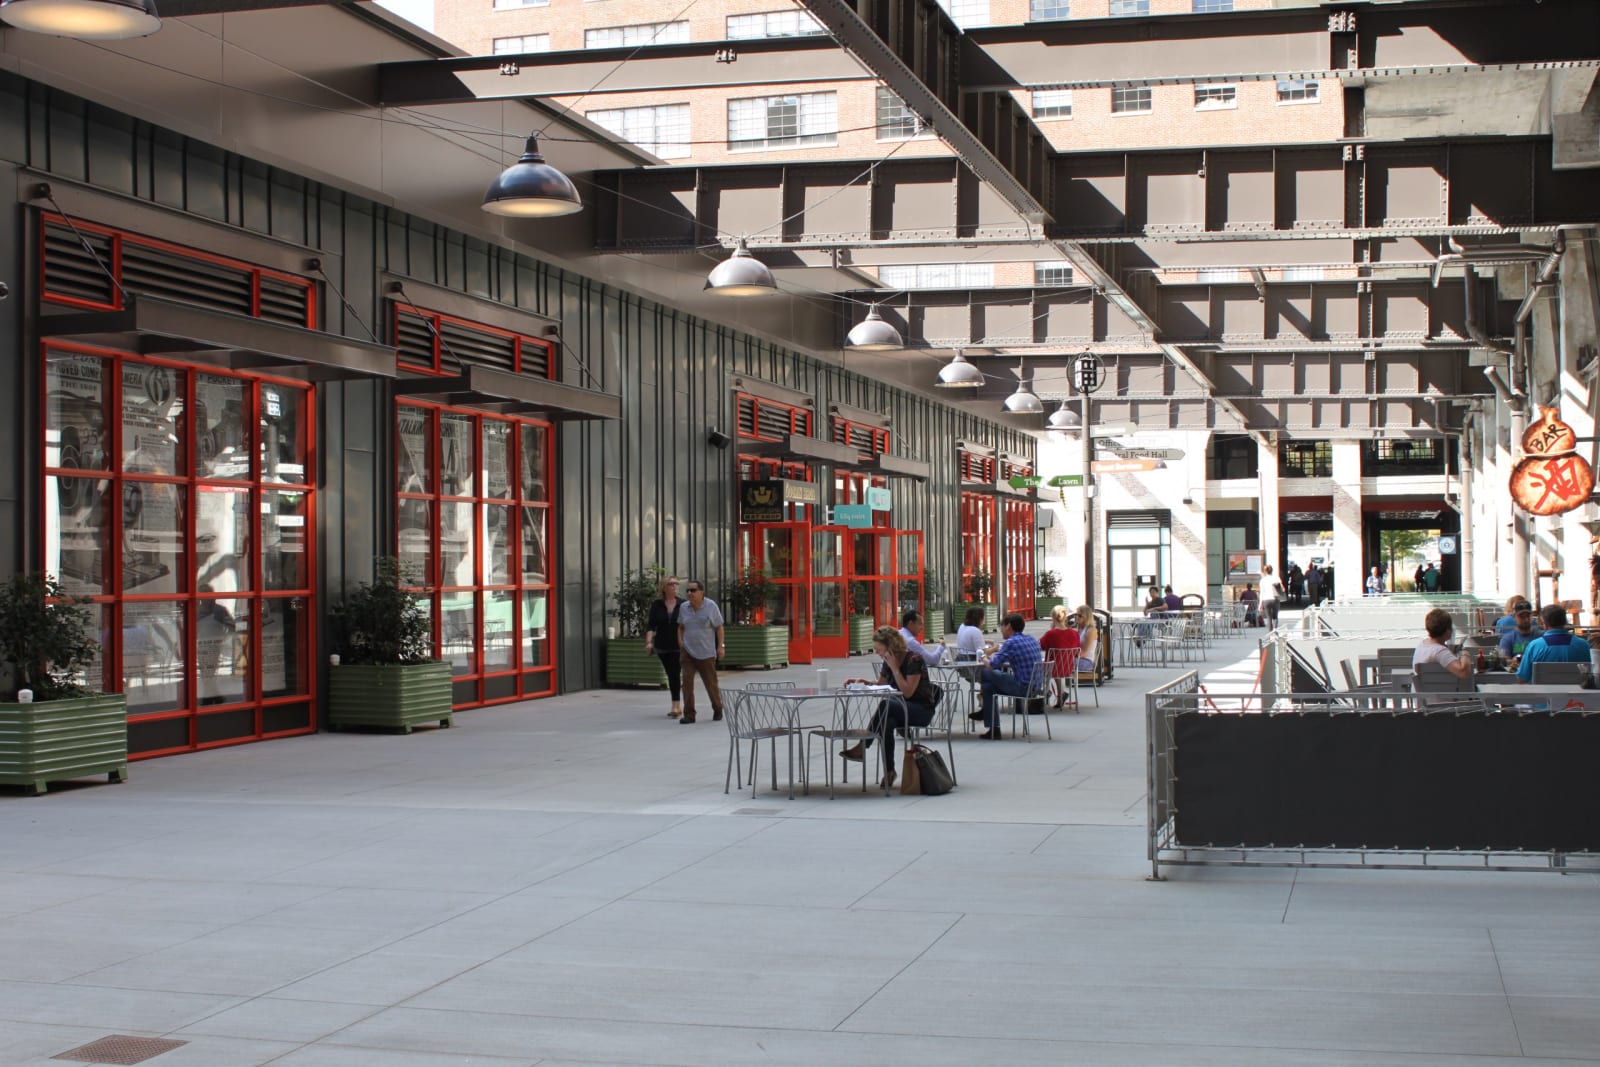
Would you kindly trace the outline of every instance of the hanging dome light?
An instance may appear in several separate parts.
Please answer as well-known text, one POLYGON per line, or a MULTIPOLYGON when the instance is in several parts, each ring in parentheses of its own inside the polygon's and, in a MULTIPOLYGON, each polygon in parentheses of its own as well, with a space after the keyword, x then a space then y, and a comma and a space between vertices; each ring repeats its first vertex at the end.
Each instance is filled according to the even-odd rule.
POLYGON ((864 319, 850 330, 846 342, 846 347, 857 350, 874 351, 885 351, 902 349, 904 345, 900 332, 881 317, 877 305, 873 305, 864 319))
POLYGON ((1017 390, 1005 400, 1003 406, 1005 411, 1018 414, 1042 414, 1044 410, 1042 402, 1028 387, 1025 366, 1021 361, 1014 372, 1018 379, 1017 390))
POLYGON ((718 265, 710 272, 703 288, 722 295, 739 297, 766 295, 777 291, 776 280, 770 269, 750 253, 745 238, 739 238, 731 256, 718 265))
POLYGON ((161 23, 153 0, 0 0, 0 20, 17 28, 34 32, 83 39, 125 39, 150 35, 159 30, 161 23))
POLYGON ((1081 416, 1068 406, 1068 401, 1063 399, 1058 409, 1049 416, 1047 422, 1052 429, 1065 430, 1075 430, 1081 428, 1082 422, 1081 416))
POLYGON ((538 149, 536 135, 529 135, 524 152, 516 162, 502 172, 488 188, 481 209, 492 214, 513 217, 554 217, 573 213, 582 210, 582 201, 572 181, 558 169, 546 163, 538 149))
POLYGON ((985 379, 984 375, 980 370, 965 359, 964 353, 958 350, 951 361, 939 371, 937 386, 943 388, 977 388, 983 386, 985 379))

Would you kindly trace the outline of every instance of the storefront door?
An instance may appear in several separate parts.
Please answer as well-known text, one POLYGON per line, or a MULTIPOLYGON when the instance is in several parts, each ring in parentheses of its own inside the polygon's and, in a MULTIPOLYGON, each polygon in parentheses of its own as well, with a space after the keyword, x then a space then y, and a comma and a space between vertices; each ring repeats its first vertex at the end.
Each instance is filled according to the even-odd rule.
POLYGON ((786 625, 789 629, 789 662, 794 663, 811 663, 813 655, 811 567, 812 527, 803 521, 745 526, 741 528, 745 539, 742 556, 746 566, 758 565, 774 587, 765 606, 762 621, 768 625, 786 625))
POLYGON ((841 658, 849 654, 847 624, 849 609, 846 595, 844 554, 847 550, 846 534, 850 532, 840 527, 811 527, 811 550, 810 557, 813 630, 813 656, 821 658, 841 658))

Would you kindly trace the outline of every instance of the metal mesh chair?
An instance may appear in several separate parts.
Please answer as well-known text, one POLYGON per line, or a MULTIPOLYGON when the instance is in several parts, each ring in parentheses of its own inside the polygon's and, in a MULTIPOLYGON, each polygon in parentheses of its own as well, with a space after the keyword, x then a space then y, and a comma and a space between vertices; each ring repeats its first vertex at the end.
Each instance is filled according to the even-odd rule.
POLYGON ((1023 695, 995 693, 992 698, 997 704, 1002 701, 1009 702, 1012 719, 1012 736, 1016 737, 1016 720, 1019 713, 1023 718, 1023 736, 1031 740, 1029 721, 1030 712, 1037 708, 1037 713, 1043 716, 1048 738, 1052 740, 1047 709, 1051 677, 1049 670, 1050 660, 1047 655, 1039 664, 1035 665, 1033 673, 1023 695))
POLYGON ((1075 713, 1080 712, 1078 681, 1077 660, 1079 648, 1052 648, 1045 651, 1045 669, 1047 673, 1049 689, 1058 695, 1058 707, 1071 706, 1075 713))
POLYGON ((1100 662, 1099 638, 1080 650, 1078 669, 1073 672, 1073 684, 1075 692, 1081 692, 1081 687, 1086 683, 1090 686, 1096 706, 1099 707, 1098 689, 1100 678, 1099 666, 1100 662), (1088 668, 1082 666, 1083 659, 1095 665, 1088 668))
MULTIPOLYGON (((831 800, 836 795, 832 759, 836 745, 842 742, 861 743, 877 739, 876 735, 869 727, 871 716, 884 697, 878 693, 840 691, 834 696, 832 721, 828 726, 810 728, 806 734, 805 753, 805 766, 809 768, 812 740, 819 738, 824 742, 825 774, 831 800)), ((869 777, 864 763, 861 775, 863 794, 867 791, 869 777)), ((849 761, 843 761, 841 779, 848 785, 849 761)), ((877 755, 869 755, 868 759, 876 759, 877 755)))
MULTIPOLYGON (((751 756, 750 784, 754 798, 760 741, 770 741, 772 786, 776 792, 776 740, 785 739, 789 746, 790 770, 790 795, 792 799, 794 774, 793 743, 802 732, 797 723, 796 704, 770 694, 783 689, 795 689, 793 683, 766 683, 767 689, 757 690, 750 687, 738 692, 735 699, 727 705, 725 716, 730 738, 727 771, 725 775, 725 795, 729 790, 742 742, 749 741, 751 756)), ((740 770, 741 787, 745 784, 741 765, 740 770)))

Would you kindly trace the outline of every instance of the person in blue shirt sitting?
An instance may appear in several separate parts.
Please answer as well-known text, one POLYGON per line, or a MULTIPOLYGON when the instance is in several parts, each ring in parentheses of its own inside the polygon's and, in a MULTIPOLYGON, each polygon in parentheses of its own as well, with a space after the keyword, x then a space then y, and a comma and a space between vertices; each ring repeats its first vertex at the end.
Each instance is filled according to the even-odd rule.
POLYGON ((1043 670, 1043 653, 1038 640, 1024 633, 1025 622, 1021 614, 1013 612, 1006 615, 1002 621, 1001 630, 1004 640, 980 675, 982 710, 969 714, 970 718, 982 720, 987 730, 978 736, 987 740, 998 740, 1002 738, 994 699, 997 694, 1021 696, 1027 693, 1035 678, 1035 672, 1043 670), (1001 669, 1009 666, 1009 673, 1001 669))
POLYGON ((1494 628, 1497 638, 1503 638, 1505 634, 1516 628, 1516 609, 1518 604, 1527 603, 1527 597, 1517 593, 1508 599, 1505 606, 1505 614, 1494 621, 1494 628))
POLYGON ((1514 621, 1514 627, 1500 636, 1499 645, 1500 657, 1506 662, 1508 669, 1515 670, 1528 644, 1535 638, 1541 635, 1543 630, 1535 621, 1531 605, 1526 600, 1518 600, 1511 610, 1514 621))
POLYGON ((1534 664, 1541 662, 1591 662, 1591 648, 1585 640, 1572 635, 1568 629, 1568 618, 1564 607, 1559 604, 1548 604, 1540 612, 1546 631, 1542 636, 1535 638, 1526 645, 1517 673, 1520 683, 1532 682, 1534 664))

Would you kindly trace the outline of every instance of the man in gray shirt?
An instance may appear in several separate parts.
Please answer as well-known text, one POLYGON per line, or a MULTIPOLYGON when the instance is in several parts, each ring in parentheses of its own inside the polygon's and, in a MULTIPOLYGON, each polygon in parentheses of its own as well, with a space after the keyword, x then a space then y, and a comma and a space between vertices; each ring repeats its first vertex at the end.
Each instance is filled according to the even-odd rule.
POLYGON ((717 603, 706 596, 703 582, 691 579, 687 584, 688 601, 678 610, 680 658, 683 672, 683 708, 680 724, 692 724, 696 721, 694 680, 697 676, 703 681, 713 708, 713 720, 723 719, 723 706, 716 673, 716 661, 725 651, 723 631, 724 620, 717 603))

